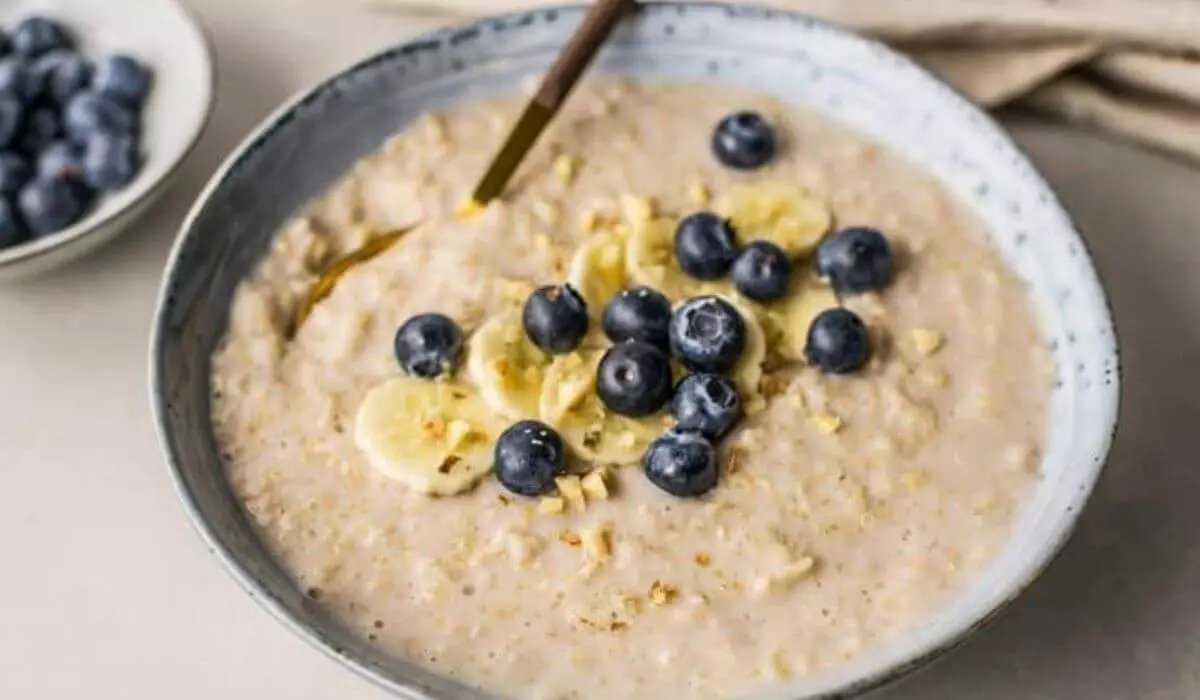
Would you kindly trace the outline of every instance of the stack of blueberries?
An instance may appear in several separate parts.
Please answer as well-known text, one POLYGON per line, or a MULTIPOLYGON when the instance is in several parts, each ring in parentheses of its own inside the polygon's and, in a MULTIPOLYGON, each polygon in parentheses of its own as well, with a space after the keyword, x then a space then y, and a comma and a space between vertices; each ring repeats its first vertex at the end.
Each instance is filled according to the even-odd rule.
POLYGON ((133 179, 141 165, 139 149, 140 112, 151 86, 151 71, 142 63, 127 55, 111 55, 94 64, 78 52, 65 26, 44 17, 28 17, 7 32, 0 28, 0 250, 57 232, 79 221, 101 194, 121 189, 133 179))

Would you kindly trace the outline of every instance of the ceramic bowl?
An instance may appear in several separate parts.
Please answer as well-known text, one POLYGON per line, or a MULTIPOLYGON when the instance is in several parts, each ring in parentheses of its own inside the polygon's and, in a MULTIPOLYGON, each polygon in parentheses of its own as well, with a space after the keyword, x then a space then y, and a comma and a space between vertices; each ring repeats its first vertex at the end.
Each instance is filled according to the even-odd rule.
MULTIPOLYGON (((1048 416, 1042 480, 1017 520, 1010 542, 986 573, 943 609, 901 639, 832 672, 779 686, 769 698, 842 698, 870 689, 922 664, 969 635, 1028 586, 1065 543, 1103 466, 1117 419, 1119 377, 1116 339, 1106 298, 1083 241, 1050 188, 999 126, 960 95, 907 59, 877 43, 801 15, 742 6, 647 3, 615 35, 594 66, 598 72, 644 79, 702 81, 752 87, 830 116, 895 149, 940 178, 953 193, 985 222, 992 242, 1024 283, 1059 369, 1048 416)), ((517 91, 525 78, 544 69, 583 16, 580 7, 560 7, 487 19, 428 35, 376 55, 311 88, 266 120, 216 174, 183 225, 164 279, 152 345, 152 400, 163 447, 188 514, 208 545, 250 595, 299 634, 352 669, 403 697, 479 697, 464 687, 407 662, 385 656, 344 629, 298 591, 260 544, 227 483, 209 420, 209 357, 225 330, 232 292, 266 249, 274 231, 307 200, 319 194, 386 137, 422 113, 468 99, 517 91)))
POLYGON ((154 86, 142 113, 144 165, 133 181, 120 191, 102 198, 85 218, 64 230, 0 251, 0 281, 29 277, 82 256, 114 237, 148 208, 154 199, 160 194, 198 138, 207 119, 214 96, 214 71, 207 40, 196 21, 175 0, 6 0, 0 4, 0 27, 10 28, 29 15, 41 15, 60 21, 70 30, 85 55, 94 59, 113 52, 127 53, 147 63, 155 71, 154 86))

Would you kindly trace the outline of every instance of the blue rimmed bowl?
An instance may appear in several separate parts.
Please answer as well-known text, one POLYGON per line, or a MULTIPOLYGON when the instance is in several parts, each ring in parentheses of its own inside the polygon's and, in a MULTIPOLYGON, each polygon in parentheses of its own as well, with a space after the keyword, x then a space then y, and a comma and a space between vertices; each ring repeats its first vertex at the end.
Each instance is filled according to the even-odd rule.
MULTIPOLYGON (((650 3, 639 7, 598 59, 595 70, 639 79, 706 81, 755 88, 855 128, 934 173, 982 221, 1007 264, 1023 280, 1059 369, 1047 422, 1041 483, 1020 515, 1009 544, 980 579, 911 634, 830 673, 784 684, 765 698, 841 698, 868 690, 927 662, 979 628, 1032 582, 1065 543, 1102 469, 1116 426, 1119 394, 1118 350, 1109 306, 1084 243, 1051 189, 998 125, 938 79, 882 45, 804 16, 743 6, 650 3)), ((423 113, 469 99, 518 91, 524 79, 545 69, 584 14, 581 7, 559 7, 487 19, 431 34, 378 54, 307 90, 266 120, 215 175, 183 225, 164 277, 151 351, 152 402, 163 447, 187 512, 208 546, 252 597, 307 640, 360 674, 404 697, 478 697, 478 693, 411 663, 385 656, 344 628, 298 591, 257 539, 229 487, 209 419, 209 357, 224 332, 233 289, 263 255, 274 232, 306 201, 318 195, 389 135, 423 113)))

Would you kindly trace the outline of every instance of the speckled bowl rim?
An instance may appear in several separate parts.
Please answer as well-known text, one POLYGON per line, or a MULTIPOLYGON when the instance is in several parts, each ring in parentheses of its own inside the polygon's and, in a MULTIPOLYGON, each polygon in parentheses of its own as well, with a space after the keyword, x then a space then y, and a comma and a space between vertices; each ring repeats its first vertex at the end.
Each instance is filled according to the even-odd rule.
MULTIPOLYGON (((159 350, 170 303, 171 283, 188 233, 215 190, 254 152, 287 122, 293 112, 336 88, 336 83, 407 51, 437 44, 440 40, 476 31, 496 22, 513 23, 525 17, 549 13, 580 13, 587 6, 565 4, 478 18, 412 37, 391 48, 381 50, 297 93, 260 123, 219 167, 186 217, 171 251, 158 298, 150 346, 150 398, 158 435, 177 492, 192 523, 209 551, 218 557, 243 590, 285 626, 313 646, 373 684, 403 698, 432 698, 424 688, 399 680, 328 642, 321 631, 294 618, 287 608, 249 572, 213 530, 186 485, 166 430, 166 403, 160 375, 159 350)), ((803 700, 844 700, 859 697, 896 681, 948 654, 998 617, 1048 568, 1061 552, 1078 525, 1079 519, 1105 467, 1120 419, 1122 371, 1119 340, 1113 318, 1112 305, 1087 241, 1082 237, 1054 188, 1036 169, 1026 153, 995 120, 954 87, 880 41, 865 37, 835 24, 802 13, 741 3, 709 2, 666 2, 652 0, 640 3, 640 12, 682 7, 691 9, 784 18, 812 25, 882 53, 958 97, 961 108, 973 114, 978 130, 1004 145, 1021 158, 1039 187, 1049 194, 1049 205, 1062 214, 1096 281, 1112 342, 1113 381, 1108 392, 1112 418, 1106 441, 1099 448, 1099 458, 1075 502, 1076 506, 1052 542, 1042 546, 1021 579, 1012 586, 1008 594, 988 611, 924 649, 920 649, 892 665, 847 681, 839 688, 803 696, 803 700)), ((765 692, 772 697, 782 697, 777 690, 765 692)))
POLYGON ((177 146, 170 163, 156 179, 142 184, 136 179, 128 186, 144 188, 119 207, 98 218, 88 216, 67 228, 36 239, 24 242, 8 249, 0 249, 0 273, 16 270, 18 275, 27 263, 56 255, 90 237, 110 233, 109 226, 128 226, 132 221, 130 214, 134 212, 143 213, 147 205, 161 195, 173 181, 188 157, 195 149, 210 123, 214 109, 218 80, 218 73, 211 36, 196 12, 178 0, 168 0, 181 14, 195 34, 203 54, 203 62, 207 69, 208 78, 204 86, 205 96, 203 112, 199 114, 193 131, 177 146))

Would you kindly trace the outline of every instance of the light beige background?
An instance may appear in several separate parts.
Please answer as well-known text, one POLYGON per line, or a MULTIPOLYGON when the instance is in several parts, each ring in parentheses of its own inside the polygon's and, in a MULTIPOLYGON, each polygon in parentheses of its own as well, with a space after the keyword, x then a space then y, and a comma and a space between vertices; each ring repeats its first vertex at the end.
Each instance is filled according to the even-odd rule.
MULTIPOLYGON (((376 700, 383 695, 293 637, 246 598, 190 531, 162 465, 146 404, 145 363, 148 328, 160 269, 179 220, 210 171, 246 130, 289 93, 419 26, 381 18, 333 0, 190 0, 214 38, 221 82, 215 119, 173 190, 135 230, 94 257, 46 279, 0 290, 0 695, 1 699, 186 700, 287 698, 291 700, 376 700)), ((1200 171, 1085 135, 1025 122, 1015 131, 1062 193, 1087 234, 1112 293, 1124 350, 1126 396, 1123 427, 1107 473, 1077 535, 1045 577, 1001 620, 937 666, 878 696, 883 700, 1188 700, 1200 698, 1200 444, 1198 370, 1200 363, 1200 171)))

